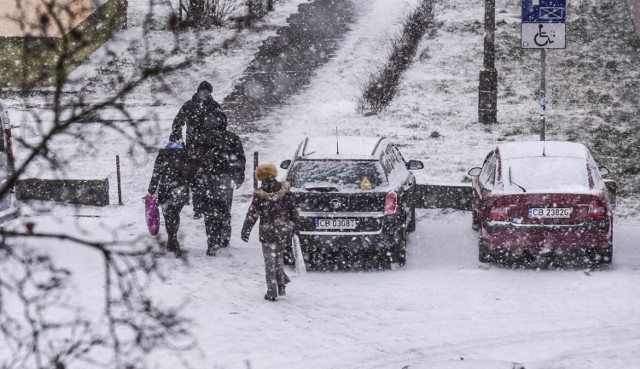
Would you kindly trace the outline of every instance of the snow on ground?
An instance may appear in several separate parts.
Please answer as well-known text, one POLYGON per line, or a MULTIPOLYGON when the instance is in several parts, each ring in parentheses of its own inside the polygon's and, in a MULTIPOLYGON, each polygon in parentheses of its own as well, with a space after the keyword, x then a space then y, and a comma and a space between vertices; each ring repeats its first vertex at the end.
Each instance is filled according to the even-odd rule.
MULTIPOLYGON (((640 303, 640 295, 635 292, 640 281, 640 257, 636 248, 639 223, 617 222, 615 229, 616 260, 612 268, 588 273, 578 270, 513 270, 497 266, 478 268, 477 237, 470 227, 470 213, 441 210, 418 210, 418 230, 409 237, 407 265, 399 269, 383 271, 310 272, 299 278, 288 268, 293 280, 287 290, 288 294, 274 304, 263 300, 264 286, 261 253, 255 232, 249 244, 238 241, 239 222, 247 206, 246 202, 237 205, 234 220, 234 237, 230 248, 213 258, 204 256, 203 230, 198 221, 189 218, 183 219, 182 234, 189 233, 182 241, 188 254, 189 265, 168 255, 161 261, 168 278, 165 284, 154 286, 154 294, 164 301, 176 304, 187 301, 184 314, 193 320, 193 330, 202 350, 187 355, 194 367, 245 368, 396 368, 459 360, 487 360, 520 362, 527 368, 591 368, 634 367, 640 364, 640 319, 637 314, 640 303)), ((71 265, 76 277, 76 290, 91 301, 99 301, 100 288, 90 288, 101 281, 99 260, 89 252, 78 252, 68 245, 50 248, 56 259, 71 265)), ((121 227, 119 234, 126 238, 143 232, 144 226, 122 208, 116 208, 100 218, 66 218, 61 224, 43 217, 32 218, 44 232, 64 225, 68 230, 75 223, 85 229, 121 227), (122 227, 119 215, 127 220, 122 227)), ((173 367, 170 358, 160 355, 161 368, 173 367)))
MULTIPOLYGON (((276 303, 264 302, 263 264, 255 230, 248 245, 240 241, 239 230, 247 208, 251 184, 248 180, 235 197, 232 246, 213 258, 204 256, 206 242, 203 221, 192 219, 192 208, 184 209, 180 240, 187 253, 189 264, 168 255, 161 260, 169 278, 165 284, 154 286, 156 297, 175 304, 187 299, 185 315, 194 320, 193 331, 202 348, 189 356, 194 368, 387 368, 416 367, 472 360, 486 363, 509 361, 524 363, 527 369, 640 367, 640 293, 640 254, 637 250, 640 220, 633 218, 615 220, 615 252, 613 268, 587 273, 580 270, 512 270, 496 266, 478 267, 476 234, 470 230, 470 213, 444 210, 420 210, 417 231, 408 238, 408 265, 391 271, 313 272, 294 278, 286 296, 276 303)), ((359 16, 333 59, 319 70, 310 87, 264 120, 274 134, 244 136, 247 154, 259 150, 262 160, 276 162, 286 158, 303 134, 333 134, 336 126, 342 134, 397 136, 407 158, 423 159, 427 169, 417 174, 420 182, 461 182, 467 169, 480 163, 496 139, 511 128, 509 121, 494 132, 476 123, 477 74, 480 68, 482 8, 475 3, 458 0, 437 3, 436 16, 442 27, 420 44, 415 63, 404 79, 402 92, 385 114, 364 118, 355 112, 361 82, 374 67, 384 62, 388 40, 401 28, 401 21, 418 0, 355 0, 359 16)), ((97 138, 96 146, 68 165, 66 176, 74 178, 110 178, 112 203, 116 198, 114 157, 121 154, 125 205, 102 208, 75 208, 46 204, 52 215, 40 215, 32 209, 25 209, 27 217, 12 222, 18 228, 27 220, 35 222, 39 230, 98 231, 124 238, 144 234, 142 201, 151 172, 153 154, 131 149, 129 143, 108 131, 99 131, 95 125, 86 125, 77 130, 97 138)), ((150 124, 148 143, 160 145, 168 136, 170 121, 201 79, 208 78, 214 85, 214 98, 222 100, 263 39, 272 32, 239 36, 240 48, 210 56, 187 74, 168 77, 178 90, 161 105, 150 107, 155 95, 149 86, 142 88, 129 103, 140 116, 153 112, 160 117, 150 124)), ((50 245, 53 255, 76 270, 76 291, 88 301, 99 300, 99 289, 89 287, 101 280, 99 261, 87 252, 76 252, 69 258, 69 245, 50 245)), ((300 1, 278 1, 274 24, 282 23, 300 1)), ((73 156, 77 151, 72 137, 64 137, 53 145, 61 156, 73 156)), ((29 119, 13 112, 23 126, 15 134, 34 141, 38 136, 28 130, 29 119)), ((160 368, 174 367, 169 354, 152 358, 160 368)), ((210 34, 211 47, 222 44, 229 34, 210 34)), ((56 176, 40 165, 30 173, 39 176, 56 176)), ((121 35, 123 40, 135 40, 135 26, 121 35)), ((122 59, 130 68, 136 60, 123 51, 122 59)), ((167 36, 158 31, 156 43, 167 36)), ((25 152, 15 148, 19 159, 25 152)), ((101 77, 88 73, 98 83, 101 77)))

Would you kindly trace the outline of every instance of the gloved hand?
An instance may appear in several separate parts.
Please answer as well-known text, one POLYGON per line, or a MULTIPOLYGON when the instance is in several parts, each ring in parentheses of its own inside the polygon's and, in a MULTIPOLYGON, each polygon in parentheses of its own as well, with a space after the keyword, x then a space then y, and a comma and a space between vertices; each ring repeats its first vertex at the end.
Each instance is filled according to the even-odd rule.
POLYGON ((251 235, 247 233, 243 233, 242 235, 241 233, 241 237, 242 241, 247 242, 249 241, 249 236, 251 235))

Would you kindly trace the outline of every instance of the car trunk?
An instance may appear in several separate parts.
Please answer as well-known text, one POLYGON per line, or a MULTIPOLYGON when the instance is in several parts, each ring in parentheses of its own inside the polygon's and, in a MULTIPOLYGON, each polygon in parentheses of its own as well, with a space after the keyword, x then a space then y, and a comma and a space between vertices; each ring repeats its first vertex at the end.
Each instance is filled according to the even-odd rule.
POLYGON ((376 192, 372 191, 357 193, 351 192, 347 193, 307 191, 303 192, 294 192, 301 215, 300 225, 301 231, 337 234, 338 233, 379 232, 382 227, 382 221, 386 192, 376 192), (341 220, 347 224, 340 224, 341 220), (348 222, 354 222, 350 226, 348 222), (334 220, 339 223, 334 224, 334 220))

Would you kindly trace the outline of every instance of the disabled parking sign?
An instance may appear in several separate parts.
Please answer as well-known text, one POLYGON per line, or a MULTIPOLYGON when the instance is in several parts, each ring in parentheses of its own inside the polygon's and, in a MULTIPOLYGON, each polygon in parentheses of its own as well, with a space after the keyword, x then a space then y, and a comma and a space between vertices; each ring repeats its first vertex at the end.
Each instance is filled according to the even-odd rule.
POLYGON ((564 49, 566 45, 565 37, 566 33, 564 23, 522 23, 522 33, 521 31, 522 48, 537 49, 564 49))
POLYGON ((522 0, 522 18, 521 43, 523 48, 544 49, 564 49, 566 46, 566 30, 565 26, 566 14, 566 0, 522 0))

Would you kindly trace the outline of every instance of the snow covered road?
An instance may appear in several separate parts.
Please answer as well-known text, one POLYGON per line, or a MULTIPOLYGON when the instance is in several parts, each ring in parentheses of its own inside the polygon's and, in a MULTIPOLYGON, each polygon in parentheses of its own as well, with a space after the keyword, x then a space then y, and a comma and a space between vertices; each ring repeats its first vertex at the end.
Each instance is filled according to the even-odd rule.
MULTIPOLYGON (((204 256, 204 231, 200 221, 190 219, 190 208, 184 212, 182 245, 188 252, 188 264, 169 255, 161 260, 168 280, 153 287, 154 295, 169 303, 188 302, 183 312, 193 320, 193 333, 200 343, 200 350, 187 355, 194 368, 395 368, 460 359, 513 361, 525 364, 525 368, 585 368, 638 367, 640 363, 640 293, 640 256, 636 249, 640 222, 628 220, 616 221, 614 265, 611 269, 586 273, 581 270, 513 270, 498 266, 485 267, 477 262, 476 235, 470 228, 469 212, 441 210, 418 210, 418 229, 409 239, 407 266, 385 271, 309 272, 301 277, 294 277, 286 295, 273 304, 264 300, 263 263, 256 235, 245 245, 237 235, 247 203, 240 203, 234 215, 234 235, 230 249, 213 258, 204 256)), ((53 249, 55 257, 73 263, 78 291, 85 301, 99 301, 101 277, 99 259, 91 252, 79 252, 69 261, 68 246, 53 249)), ((139 234, 140 222, 133 222, 135 216, 142 217, 137 207, 125 206, 108 210, 114 212, 105 218, 77 218, 77 225, 87 228, 120 227, 120 234, 139 234)), ((56 229, 60 222, 32 216, 41 230, 56 229)), ((171 357, 157 358, 161 368, 172 368, 171 357)))

